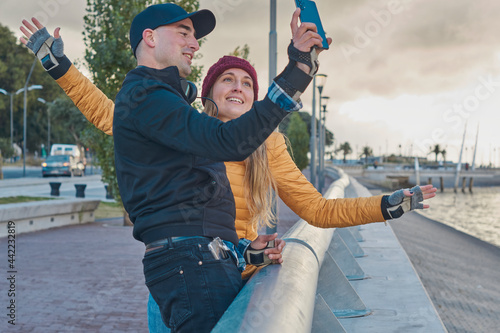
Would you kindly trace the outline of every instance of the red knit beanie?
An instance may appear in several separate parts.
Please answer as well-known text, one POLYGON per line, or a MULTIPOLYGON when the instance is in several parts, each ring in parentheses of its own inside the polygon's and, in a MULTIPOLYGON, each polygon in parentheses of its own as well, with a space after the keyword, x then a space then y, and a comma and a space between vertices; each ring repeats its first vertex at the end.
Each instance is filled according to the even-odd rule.
MULTIPOLYGON (((207 97, 210 90, 218 78, 222 73, 228 69, 233 68, 238 68, 243 70, 249 74, 253 81, 254 97, 254 101, 258 99, 258 85, 257 76, 256 72, 254 68, 247 60, 233 56, 224 56, 218 60, 215 64, 210 67, 204 80, 203 80, 201 97, 207 97)), ((205 105, 206 99, 202 98, 202 104, 205 105)))

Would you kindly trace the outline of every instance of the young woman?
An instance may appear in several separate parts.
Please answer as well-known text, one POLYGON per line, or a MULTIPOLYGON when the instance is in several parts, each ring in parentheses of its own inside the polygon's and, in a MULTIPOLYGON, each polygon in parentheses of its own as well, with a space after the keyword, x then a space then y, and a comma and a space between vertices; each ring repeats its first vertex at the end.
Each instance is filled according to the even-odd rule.
MULTIPOLYGON (((313 226, 324 228, 345 227, 375 222, 382 222, 392 217, 386 208, 396 206, 397 202, 387 204, 387 196, 382 195, 365 198, 325 199, 305 177, 297 167, 288 153, 284 137, 275 131, 249 158, 242 162, 225 162, 226 170, 236 205, 236 217, 235 224, 238 237, 253 240, 257 238, 260 227, 271 224, 274 217, 271 205, 272 191, 276 192, 285 203, 298 215, 313 226)), ((224 56, 209 69, 203 83, 201 94, 206 113, 225 122, 237 118, 249 110, 258 97, 258 87, 256 71, 247 60, 231 56, 224 56)), ((94 85, 72 65, 56 81, 90 122, 107 134, 112 135, 112 128, 114 104, 94 85)), ((163 324, 158 307, 150 296, 148 310, 150 332, 168 332, 168 328, 163 324)), ((431 185, 421 187, 423 199, 428 199, 435 196, 436 189, 431 185)), ((242 279, 248 279, 256 270, 255 266, 248 265, 242 275, 242 279)), ((408 189, 400 192, 400 199, 414 195, 408 189)), ((419 208, 429 208, 427 204, 419 208)))

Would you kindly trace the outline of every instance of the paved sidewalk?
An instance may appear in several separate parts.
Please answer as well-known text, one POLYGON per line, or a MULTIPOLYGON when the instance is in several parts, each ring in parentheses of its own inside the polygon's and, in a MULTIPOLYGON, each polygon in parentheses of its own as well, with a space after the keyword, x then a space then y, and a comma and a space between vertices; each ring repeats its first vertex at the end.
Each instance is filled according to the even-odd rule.
POLYGON ((7 276, 7 247, 5 238, 0 240, 0 248, 3 255, 0 266, 2 271, 1 298, 2 313, 0 327, 0 332, 52 332, 147 332, 146 306, 148 292, 144 282, 141 262, 144 249, 143 244, 133 239, 131 227, 120 226, 115 219, 114 223, 94 223, 60 228, 18 235, 16 242, 16 326, 9 325, 5 314, 8 301, 5 280, 7 276))
POLYGON ((398 221, 390 222, 391 226, 408 255, 449 333, 481 333, 498 332, 500 327, 500 286, 498 282, 500 277, 500 248, 490 244, 438 222, 429 219, 417 213, 413 213, 404 216, 398 221))
MULTIPOLYGON (((498 282, 500 275, 500 248, 485 242, 446 225, 430 219, 417 213, 404 214, 401 219, 390 222, 392 228, 410 259, 447 330, 451 333, 483 333, 498 332, 500 327, 500 286, 498 282)), ((362 182, 374 194, 379 194, 382 190, 375 186, 362 182)))

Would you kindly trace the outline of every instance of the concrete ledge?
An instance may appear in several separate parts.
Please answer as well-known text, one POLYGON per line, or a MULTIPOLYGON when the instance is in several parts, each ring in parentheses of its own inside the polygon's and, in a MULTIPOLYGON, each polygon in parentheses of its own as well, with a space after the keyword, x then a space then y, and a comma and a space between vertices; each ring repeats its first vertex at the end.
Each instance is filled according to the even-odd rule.
POLYGON ((18 234, 69 225, 76 224, 81 224, 95 221, 94 212, 98 206, 101 200, 70 199, 39 201, 34 202, 20 203, 0 205, 0 237, 7 237, 7 223, 11 221, 15 222, 16 228, 16 234, 18 234))

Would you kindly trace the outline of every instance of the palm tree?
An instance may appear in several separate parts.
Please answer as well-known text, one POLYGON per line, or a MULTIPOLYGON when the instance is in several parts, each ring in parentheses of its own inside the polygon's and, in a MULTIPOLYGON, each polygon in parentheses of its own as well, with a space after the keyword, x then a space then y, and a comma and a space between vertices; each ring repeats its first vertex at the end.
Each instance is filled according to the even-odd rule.
POLYGON ((344 142, 346 143, 341 144, 339 148, 335 151, 337 152, 342 151, 343 155, 343 162, 345 165, 346 161, 346 156, 351 153, 352 153, 352 149, 349 143, 348 142, 344 142))
POLYGON ((435 155, 435 161, 437 164, 437 159, 439 154, 441 154, 441 148, 439 144, 436 144, 429 154, 432 153, 436 154, 435 155))
POLYGON ((446 149, 444 149, 440 152, 443 158, 443 166, 446 162, 446 153, 447 155, 446 149))
POLYGON ((367 162, 368 157, 373 156, 373 152, 372 148, 368 146, 364 146, 362 149, 362 155, 361 153, 360 157, 365 157, 365 164, 368 164, 368 160, 367 162))

